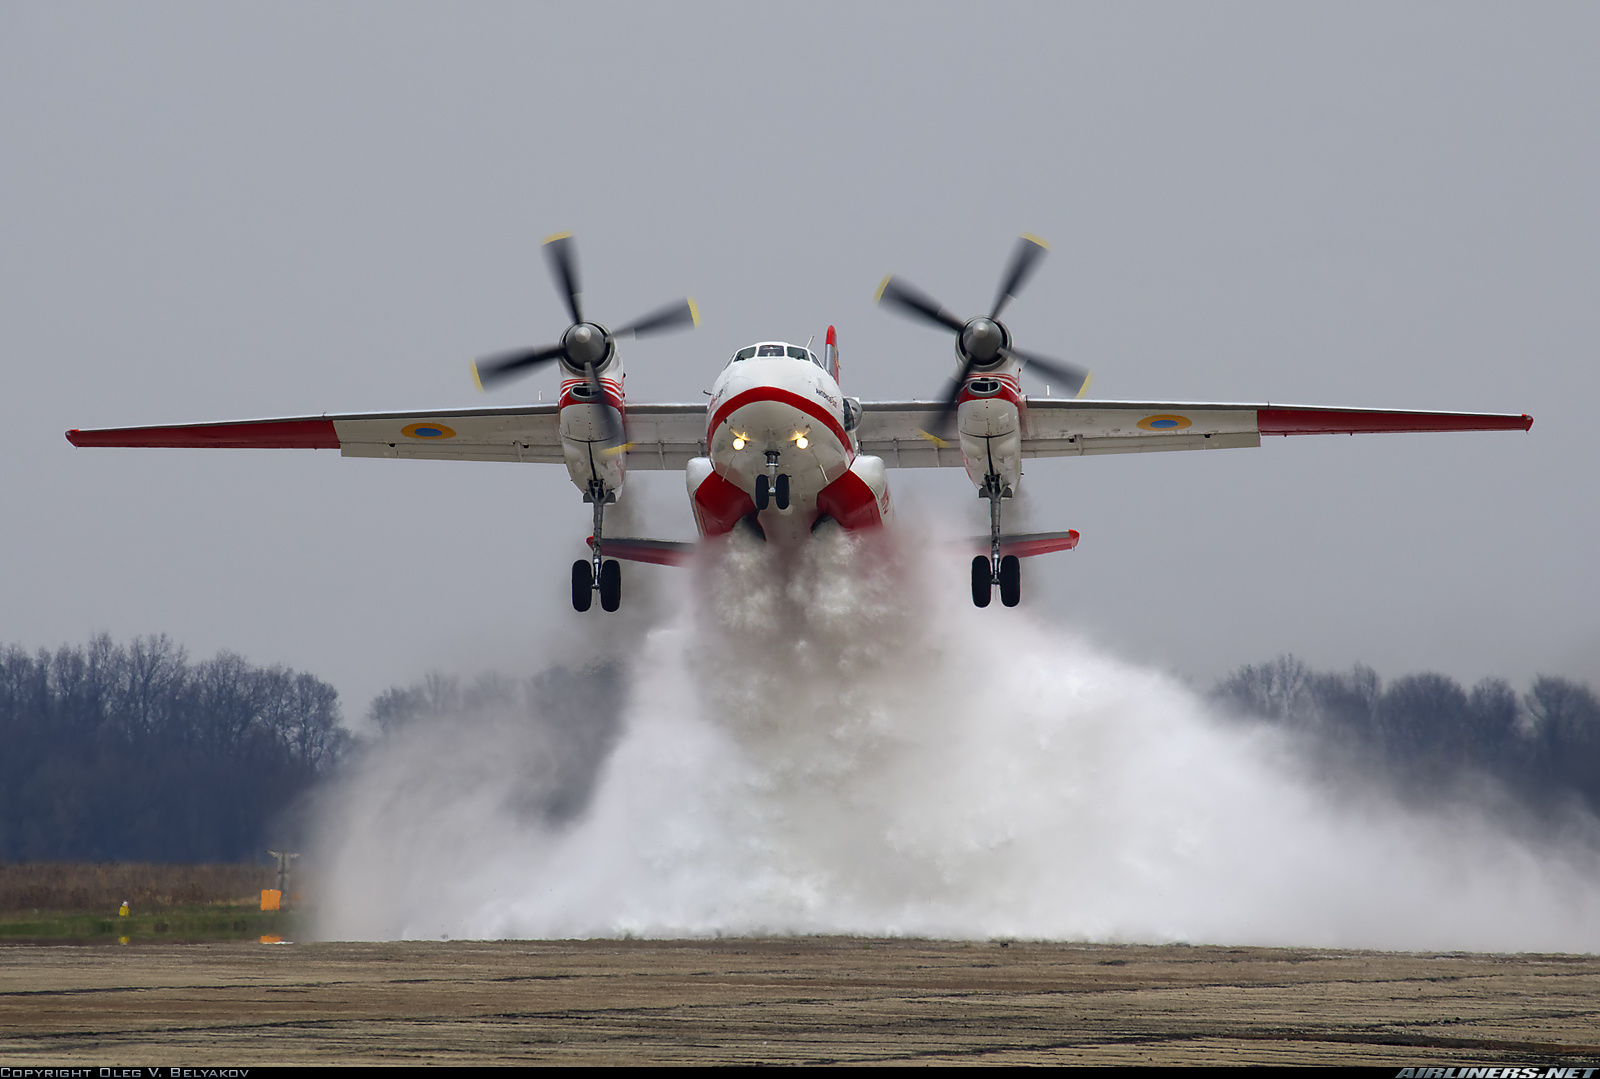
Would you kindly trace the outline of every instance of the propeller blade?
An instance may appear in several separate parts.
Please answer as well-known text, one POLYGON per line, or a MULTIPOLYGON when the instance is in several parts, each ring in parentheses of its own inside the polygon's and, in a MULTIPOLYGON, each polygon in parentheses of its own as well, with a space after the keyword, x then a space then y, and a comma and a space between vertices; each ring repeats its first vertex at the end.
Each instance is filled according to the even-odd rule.
POLYGON ((621 445, 624 439, 624 434, 617 413, 611 408, 594 364, 590 363, 585 366, 587 379, 593 402, 602 406, 602 414, 605 418, 607 430, 606 441, 608 446, 613 447, 621 445))
POLYGON ((959 333, 965 325, 964 321, 913 286, 893 275, 884 277, 874 301, 880 304, 887 302, 891 306, 959 333))
POLYGON ((472 364, 474 378, 480 390, 486 386, 516 377, 532 368, 559 358, 564 349, 558 344, 539 348, 518 350, 482 358, 472 364))
POLYGON ((1034 367, 1060 380, 1069 387, 1074 396, 1082 396, 1092 378, 1092 373, 1086 368, 1008 347, 1001 350, 1002 354, 1021 363, 1034 367))
POLYGON ((688 325, 699 326, 698 308, 692 299, 686 299, 675 302, 637 319, 611 332, 614 337, 630 335, 637 336, 674 329, 688 325))
POLYGON ((554 275, 565 296, 574 325, 583 322, 579 298, 581 294, 574 249, 571 233, 559 233, 544 239, 543 244, 554 275))
POLYGON ((1036 267, 1039 259, 1048 251, 1048 245, 1042 240, 1030 234, 1023 234, 1020 238, 1004 277, 991 314, 990 319, 998 318, 1005 305, 1018 294, 1036 267))
POLYGON ((933 425, 934 429, 924 433, 937 436, 942 439, 950 430, 952 418, 955 412, 959 395, 971 371, 972 365, 965 362, 960 370, 950 383, 945 393, 943 406, 933 425))

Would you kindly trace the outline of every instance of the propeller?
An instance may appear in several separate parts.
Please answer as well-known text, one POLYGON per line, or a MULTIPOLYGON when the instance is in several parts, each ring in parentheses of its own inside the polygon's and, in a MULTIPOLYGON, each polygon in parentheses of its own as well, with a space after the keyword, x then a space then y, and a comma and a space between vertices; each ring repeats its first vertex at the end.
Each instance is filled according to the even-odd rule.
MULTIPOLYGON (((556 282, 573 320, 556 344, 515 350, 484 357, 471 365, 474 379, 480 390, 517 378, 555 360, 574 373, 585 377, 591 399, 598 403, 605 400, 599 373, 612 356, 616 338, 642 336, 698 324, 698 312, 692 298, 674 302, 609 331, 600 323, 584 320, 574 242, 569 232, 549 236, 542 244, 556 282)), ((607 409, 609 442, 618 443, 624 437, 614 411, 607 409)))
POLYGON ((957 335, 956 347, 962 368, 945 390, 942 408, 935 425, 939 431, 947 430, 960 393, 973 369, 991 367, 1005 358, 1034 367, 1067 385, 1077 397, 1084 394, 1092 375, 1086 368, 1014 348, 1009 331, 998 318, 1008 303, 1022 290, 1049 246, 1035 236, 1024 234, 1019 240, 1004 273, 991 313, 964 320, 909 283, 894 275, 887 276, 880 285, 875 301, 910 317, 951 330, 957 335))

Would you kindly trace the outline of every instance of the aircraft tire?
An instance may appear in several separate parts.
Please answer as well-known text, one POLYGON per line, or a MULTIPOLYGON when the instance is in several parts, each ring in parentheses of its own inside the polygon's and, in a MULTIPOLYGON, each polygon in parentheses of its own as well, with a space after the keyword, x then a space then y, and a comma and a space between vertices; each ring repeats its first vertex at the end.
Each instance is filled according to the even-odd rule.
POLYGON ((758 513, 767 509, 769 498, 768 477, 764 475, 758 475, 755 481, 754 504, 758 513))
POLYGON ((602 609, 607 612, 614 612, 620 608, 621 588, 620 565, 616 560, 608 560, 602 563, 599 579, 599 590, 602 609))
POLYGON ((572 568, 572 601, 574 609, 579 612, 589 611, 593 598, 593 578, 589 559, 574 561, 572 568))
POLYGON ((777 507, 780 511, 789 509, 789 474, 781 474, 776 477, 776 487, 774 498, 777 507))
POLYGON ((1020 562, 1016 556, 1008 555, 1001 558, 999 573, 999 587, 1002 603, 1008 607, 1016 607, 1020 600, 1020 562))
POLYGON ((988 606, 992 597, 992 584, 990 558, 980 555, 973 558, 971 569, 971 584, 973 601, 976 607, 983 608, 988 606))

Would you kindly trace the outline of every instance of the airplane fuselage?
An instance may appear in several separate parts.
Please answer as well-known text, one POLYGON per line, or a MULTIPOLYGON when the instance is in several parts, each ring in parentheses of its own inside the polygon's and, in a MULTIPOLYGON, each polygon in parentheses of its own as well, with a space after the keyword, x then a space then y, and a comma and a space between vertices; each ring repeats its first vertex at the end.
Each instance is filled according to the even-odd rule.
MULTIPOLYGON (((805 538, 821 521, 830 519, 849 530, 881 525, 893 515, 886 470, 880 458, 860 454, 855 429, 860 405, 845 397, 838 383, 836 353, 830 335, 828 359, 788 342, 762 342, 737 351, 712 385, 707 412, 705 455, 688 461, 685 478, 700 535, 723 535, 742 523, 753 524, 768 541, 791 542, 805 538)), ((958 394, 956 428, 967 473, 980 492, 991 481, 1008 497, 1020 481, 1025 400, 1019 389, 1017 364, 1007 361, 971 373, 958 394)), ((561 387, 561 435, 570 476, 587 495, 599 485, 613 494, 623 486, 623 456, 605 448, 611 424, 601 410, 609 407, 625 419, 622 361, 613 355, 600 378, 607 401, 598 404, 586 379, 567 376, 561 387)))
MULTIPOLYGON (((844 397, 836 377, 836 352, 830 339, 826 361, 809 349, 782 342, 762 342, 737 351, 713 384, 707 409, 704 456, 691 459, 685 467, 688 492, 700 535, 720 536, 743 524, 756 530, 769 542, 789 543, 803 539, 825 519, 851 530, 879 526, 893 515, 885 465, 879 458, 860 454, 854 431, 860 405, 844 397)), ((623 485, 623 454, 606 453, 607 421, 600 409, 612 406, 626 419, 620 360, 612 359, 602 375, 608 403, 595 404, 584 380, 570 377, 562 385, 561 435, 572 481, 588 493, 597 481, 613 493, 623 485)))

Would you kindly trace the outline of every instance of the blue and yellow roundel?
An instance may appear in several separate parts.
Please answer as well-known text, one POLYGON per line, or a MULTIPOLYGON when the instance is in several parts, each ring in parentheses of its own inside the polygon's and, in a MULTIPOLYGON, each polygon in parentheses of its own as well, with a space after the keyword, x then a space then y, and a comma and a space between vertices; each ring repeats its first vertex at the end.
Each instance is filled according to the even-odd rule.
POLYGON ((415 439, 446 439, 455 437, 456 433, 452 428, 443 424, 430 422, 423 422, 410 424, 402 428, 401 432, 404 436, 415 439))
POLYGON ((1171 414, 1159 414, 1146 417, 1138 421, 1137 426, 1143 430, 1161 432, 1181 430, 1192 426, 1192 421, 1182 416, 1171 414))

